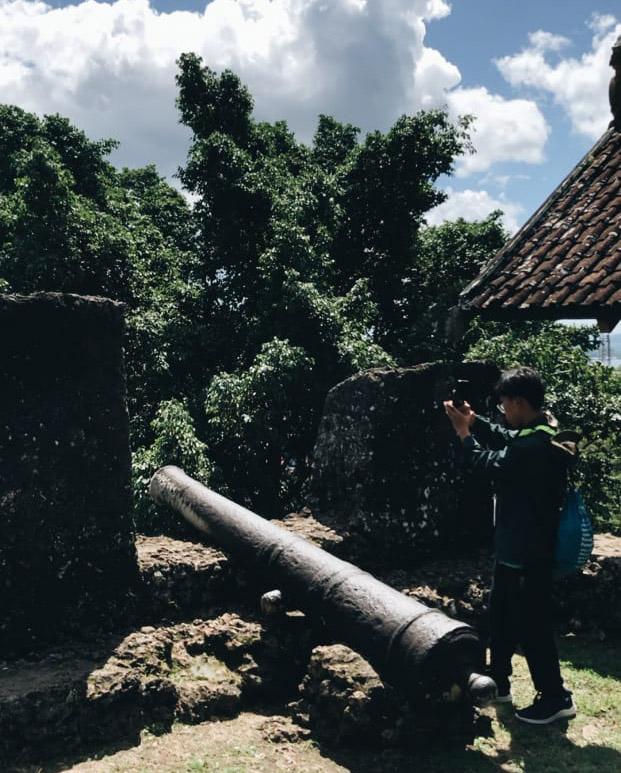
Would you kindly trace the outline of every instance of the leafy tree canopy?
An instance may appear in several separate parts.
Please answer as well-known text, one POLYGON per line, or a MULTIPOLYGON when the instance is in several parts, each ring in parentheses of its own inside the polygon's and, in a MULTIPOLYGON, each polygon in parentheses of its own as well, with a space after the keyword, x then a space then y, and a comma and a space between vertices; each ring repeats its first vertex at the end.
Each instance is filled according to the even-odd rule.
MULTIPOLYGON (((12 106, 0 106, 0 286, 14 292, 49 290, 106 295, 127 304, 126 347, 138 524, 143 529, 172 528, 146 498, 145 483, 158 465, 177 462, 205 483, 211 482, 237 500, 268 515, 298 505, 325 396, 332 386, 360 369, 462 355, 465 347, 500 362, 528 356, 504 325, 473 326, 461 349, 447 353, 441 332, 448 312, 463 287, 506 239, 497 212, 480 223, 455 222, 432 228, 425 226, 425 213, 445 198, 435 185, 440 175, 450 173, 456 156, 469 151, 468 118, 451 124, 443 111, 429 111, 401 117, 390 130, 361 136, 357 128, 321 114, 311 145, 300 143, 282 120, 270 124, 254 119, 252 96, 233 72, 215 73, 192 53, 179 58, 178 101, 181 119, 194 133, 186 162, 178 177, 192 196, 193 206, 152 167, 117 170, 106 160, 114 141, 93 142, 61 116, 36 117, 12 106)), ((543 370, 556 358, 554 331, 538 324, 520 328, 532 338, 543 370)), ((603 397, 614 388, 600 373, 600 400, 590 413, 595 434, 604 428, 603 397)), ((584 375, 582 353, 571 367, 584 375)), ((561 381, 553 394, 564 394, 561 381)))
POLYGON ((196 282, 191 213, 185 199, 159 176, 154 168, 118 171, 105 158, 116 143, 110 140, 93 142, 61 116, 36 117, 14 106, 0 105, 0 280, 6 291, 25 293, 40 291, 70 292, 106 296, 127 303, 128 332, 126 339, 130 406, 134 439, 150 435, 149 424, 160 401, 185 392, 188 375, 186 349, 176 345, 193 323, 196 282))
MULTIPOLYGON (((283 120, 272 124, 254 120, 251 94, 231 71, 216 74, 194 54, 183 54, 179 61, 179 111, 194 134, 185 167, 178 172, 185 187, 196 197, 195 213, 197 254, 213 300, 210 330, 221 347, 212 357, 221 370, 206 386, 205 414, 197 423, 218 463, 231 472, 231 485, 245 502, 274 511, 293 505, 305 475, 325 396, 330 387, 360 369, 410 361, 421 337, 428 337, 446 310, 439 302, 435 315, 428 312, 436 255, 424 228, 424 214, 445 197, 434 185, 439 176, 450 172, 456 155, 468 150, 468 119, 451 124, 443 111, 432 111, 401 117, 387 133, 374 132, 361 139, 359 129, 321 114, 311 146, 298 142, 283 120)), ((461 274, 465 280, 476 273, 486 247, 475 242, 501 243, 504 235, 495 217, 478 231, 462 224, 472 245, 472 258, 461 274)))
MULTIPOLYGON (((232 495, 248 504, 274 513, 294 504, 306 474, 325 395, 333 385, 362 368, 408 361, 432 335, 444 312, 443 301, 429 312, 436 263, 452 246, 440 247, 443 232, 424 228, 424 213, 445 197, 434 185, 439 176, 450 172, 456 155, 468 150, 467 119, 452 125, 440 110, 401 117, 387 133, 374 132, 361 139, 359 129, 322 114, 310 147, 297 141, 284 122, 266 123, 254 119, 252 96, 232 71, 216 74, 191 53, 179 59, 179 108, 182 121, 194 132, 187 162, 178 175, 195 202, 193 207, 152 168, 118 171, 106 160, 114 141, 93 142, 61 116, 36 117, 10 105, 0 108, 0 277, 11 292, 51 290, 105 295, 127 303, 127 353, 132 434, 138 478, 176 442, 197 449, 202 477, 215 474, 232 495)), ((504 238, 496 219, 479 231, 465 223, 455 227, 473 247, 463 280, 475 272, 484 249, 504 238)), ((446 297, 454 299, 459 281, 453 277, 446 297)), ((150 518, 139 491, 139 511, 150 518)))

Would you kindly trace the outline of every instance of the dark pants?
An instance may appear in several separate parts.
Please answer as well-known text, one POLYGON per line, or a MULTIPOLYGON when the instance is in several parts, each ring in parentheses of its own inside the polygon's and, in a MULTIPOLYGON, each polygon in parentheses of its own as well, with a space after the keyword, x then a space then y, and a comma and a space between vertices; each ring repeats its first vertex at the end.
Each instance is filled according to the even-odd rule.
POLYGON ((519 643, 522 647, 536 691, 552 696, 560 694, 564 690, 552 625, 552 570, 545 568, 514 569, 497 563, 495 569, 490 602, 490 630, 491 674, 498 679, 508 678, 512 674, 511 659, 519 643))

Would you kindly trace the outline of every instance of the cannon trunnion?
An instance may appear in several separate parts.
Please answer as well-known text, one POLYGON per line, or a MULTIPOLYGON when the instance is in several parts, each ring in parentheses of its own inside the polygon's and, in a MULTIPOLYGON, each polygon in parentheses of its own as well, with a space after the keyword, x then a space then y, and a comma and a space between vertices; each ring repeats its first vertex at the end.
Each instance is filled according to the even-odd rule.
POLYGON ((151 481, 149 491, 155 501, 169 506, 206 534, 213 543, 243 563, 253 573, 264 590, 280 588, 290 607, 299 608, 313 618, 323 620, 333 635, 365 657, 383 678, 412 697, 466 694, 474 704, 484 705, 494 698, 497 688, 491 679, 480 674, 483 658, 483 647, 474 629, 418 602, 381 582, 365 571, 330 554, 302 538, 288 532, 198 483, 177 467, 167 466, 157 471, 151 481))

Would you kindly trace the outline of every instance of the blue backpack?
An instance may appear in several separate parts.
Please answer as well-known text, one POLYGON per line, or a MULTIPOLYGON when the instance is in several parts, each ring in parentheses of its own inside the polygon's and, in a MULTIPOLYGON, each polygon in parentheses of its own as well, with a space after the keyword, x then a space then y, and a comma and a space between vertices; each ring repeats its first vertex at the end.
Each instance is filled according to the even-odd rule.
MULTIPOLYGON (((564 503, 560 513, 560 517, 555 549, 555 575, 559 577, 568 575, 582 568, 590 558, 593 547, 593 530, 592 523, 580 491, 570 486, 566 491, 564 503)), ((521 430, 517 436, 523 437, 538 431, 542 431, 549 435, 551 442, 569 452, 575 456, 577 443, 580 437, 579 433, 569 430, 559 431, 551 426, 541 424, 534 427, 521 430)))
POLYGON ((565 501, 561 511, 555 550, 556 576, 564 576, 572 573, 583 567, 590 558, 593 547, 593 528, 580 491, 570 487, 567 493, 565 501))

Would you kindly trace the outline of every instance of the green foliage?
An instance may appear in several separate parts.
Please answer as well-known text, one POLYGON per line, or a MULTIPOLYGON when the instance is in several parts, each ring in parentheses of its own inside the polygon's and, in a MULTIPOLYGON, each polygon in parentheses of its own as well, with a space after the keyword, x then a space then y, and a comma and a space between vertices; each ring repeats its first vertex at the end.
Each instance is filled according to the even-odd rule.
POLYGON ((314 363, 302 348, 293 346, 286 340, 275 339, 263 345, 251 366, 236 373, 220 373, 212 379, 206 394, 205 408, 211 448, 225 470, 240 502, 269 512, 275 503, 289 500, 305 477, 308 450, 314 440, 315 400, 312 374, 314 363))
POLYGON ((582 487, 590 511, 599 529, 621 532, 621 514, 618 509, 621 498, 621 374, 613 369, 591 361, 585 353, 596 348, 598 337, 597 330, 586 326, 572 327, 551 323, 541 323, 532 326, 530 334, 518 329, 490 336, 485 324, 475 323, 476 333, 480 338, 469 350, 467 358, 491 360, 503 369, 520 365, 530 366, 538 370, 546 383, 546 405, 559 420, 561 428, 578 430, 583 436, 577 473, 577 483, 582 487))
POLYGON ((469 223, 462 219, 423 229, 418 237, 416 261, 403 277, 404 291, 403 313, 407 323, 394 339, 393 346, 402 361, 406 362, 452 358, 460 360, 465 352, 466 342, 460 342, 454 351, 448 353, 444 328, 447 318, 447 311, 457 305, 460 293, 469 281, 478 275, 485 262, 504 245, 507 235, 500 221, 502 212, 493 212, 485 220, 469 223))
POLYGON ((321 114, 318 121, 318 125, 313 142, 313 159, 322 169, 328 173, 337 169, 347 163, 348 158, 357 147, 360 130, 351 124, 341 124, 331 117, 321 114))
POLYGON ((193 421, 185 402, 174 399, 161 403, 151 424, 155 440, 149 448, 141 448, 133 454, 133 479, 136 527, 140 532, 150 534, 163 532, 176 533, 184 530, 178 521, 178 517, 169 511, 157 507, 148 496, 149 481, 156 470, 165 465, 175 465, 181 468, 189 475, 205 485, 209 485, 214 469, 208 457, 205 444, 197 438, 193 421))
POLYGON ((98 294, 126 300, 131 257, 131 245, 118 213, 106 200, 106 186, 114 171, 102 158, 115 144, 111 142, 93 143, 60 116, 47 116, 41 121, 17 108, 2 106, 0 110, 0 131, 3 160, 0 168, 0 274, 14 290, 24 292, 39 290, 71 291, 87 294, 98 294))
MULTIPOLYGON (((450 172, 455 156, 468 149, 467 119, 451 125, 445 113, 434 111, 400 118, 388 133, 373 132, 360 142, 358 128, 321 115, 311 148, 297 142, 284 121, 271 124, 254 121, 250 93, 230 71, 218 75, 191 53, 179 58, 178 103, 182 119, 194 132, 186 166, 178 173, 184 185, 195 195, 196 252, 208 284, 205 295, 213 299, 207 329, 213 340, 212 363, 218 370, 207 387, 206 415, 193 414, 214 460, 237 498, 271 513, 299 505, 298 491, 306 471, 325 396, 331 387, 360 369, 406 361, 411 353, 412 306, 406 277, 419 276, 424 212, 445 198, 434 186, 439 175, 450 172), (271 379, 258 378, 269 371, 271 379)), ((430 268, 426 280, 429 294, 434 280, 430 268)), ((463 283, 472 276, 462 271, 463 283)))
POLYGON ((210 68, 202 66, 200 57, 191 53, 181 54, 179 61, 180 71, 176 79, 182 95, 178 101, 182 122, 190 127, 197 136, 204 136, 217 132, 228 134, 239 140, 243 140, 247 135, 250 127, 253 102, 251 95, 232 71, 226 69, 219 78, 210 68))
POLYGON ((197 371, 202 386, 204 345, 197 343, 204 307, 198 264, 194 253, 191 213, 185 199, 159 176, 153 167, 118 172, 105 158, 116 143, 109 140, 94 143, 61 116, 35 117, 13 106, 0 106, 0 287, 9 292, 59 291, 107 296, 127 304, 127 329, 126 342, 129 403, 134 444, 142 443, 152 435, 149 425, 161 400, 192 392, 197 371))
POLYGON ((125 344, 139 521, 144 528, 161 524, 143 496, 146 478, 156 465, 180 460, 188 471, 217 477, 218 487, 252 507, 276 514, 300 504, 299 496, 326 394, 333 385, 364 368, 406 363, 438 355, 438 329, 461 288, 505 238, 496 216, 482 223, 425 228, 424 213, 445 197, 434 185, 440 175, 450 173, 456 155, 469 150, 467 118, 452 125, 444 112, 432 111, 401 117, 389 131, 360 138, 358 128, 321 115, 311 147, 298 142, 284 121, 269 123, 254 120, 252 96, 233 72, 215 73, 193 54, 183 54, 178 62, 179 111, 194 137, 179 178, 196 201, 192 207, 150 167, 118 171, 106 161, 114 141, 93 142, 61 116, 36 117, 14 107, 0 106, 0 285, 13 292, 52 290, 105 295, 126 303, 127 330, 125 344))

